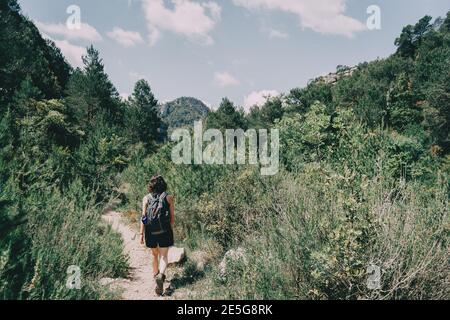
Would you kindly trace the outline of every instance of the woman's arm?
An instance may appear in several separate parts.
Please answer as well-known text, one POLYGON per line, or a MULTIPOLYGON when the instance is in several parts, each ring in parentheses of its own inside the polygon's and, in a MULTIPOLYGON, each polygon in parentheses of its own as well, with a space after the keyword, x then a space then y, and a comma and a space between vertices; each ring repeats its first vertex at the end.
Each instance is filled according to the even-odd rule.
POLYGON ((174 197, 172 195, 168 195, 170 196, 167 196, 167 200, 169 204, 170 214, 171 221, 170 222, 173 229, 175 221, 174 210, 174 197))
MULTIPOLYGON (((142 216, 140 217, 144 217, 146 215, 147 205, 147 197, 145 197, 143 198, 142 209, 142 216)), ((140 226, 140 239, 142 245, 144 242, 144 225, 141 219, 140 226)))

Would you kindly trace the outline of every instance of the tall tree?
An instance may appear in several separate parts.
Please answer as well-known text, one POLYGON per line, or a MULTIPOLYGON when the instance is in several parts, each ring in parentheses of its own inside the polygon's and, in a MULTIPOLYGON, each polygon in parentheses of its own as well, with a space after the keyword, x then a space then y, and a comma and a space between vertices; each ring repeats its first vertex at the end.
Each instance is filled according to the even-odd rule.
POLYGON ((243 110, 238 110, 232 102, 227 98, 223 98, 219 108, 214 112, 212 112, 208 115, 206 123, 208 128, 212 128, 224 130, 229 129, 236 129, 240 128, 245 130, 247 126, 246 121, 243 110))
POLYGON ((67 101, 72 111, 76 116, 80 122, 87 122, 87 126, 92 128, 99 119, 103 118, 110 123, 118 122, 122 118, 121 109, 121 105, 118 92, 110 80, 104 69, 104 65, 98 51, 92 45, 87 48, 87 53, 83 58, 83 62, 84 66, 83 70, 77 70, 70 79, 67 92, 67 101))
POLYGON ((249 127, 257 129, 260 128, 266 128, 272 126, 277 120, 281 120, 284 114, 283 103, 281 97, 270 97, 261 107, 257 106, 252 107, 249 113, 246 117, 249 127))
POLYGON ((150 86, 146 80, 140 79, 135 85, 134 90, 129 102, 129 106, 126 113, 126 122, 127 130, 130 134, 132 141, 136 141, 143 142, 148 147, 153 146, 155 142, 160 140, 159 130, 161 126, 161 120, 158 113, 158 103, 151 90, 150 86))
POLYGON ((417 49, 420 45, 425 34, 432 30, 432 25, 430 24, 432 17, 428 16, 424 16, 415 26, 409 25, 404 27, 400 36, 400 37, 395 40, 395 44, 398 48, 397 53, 404 57, 414 57, 417 49))
POLYGON ((282 99, 279 97, 275 97, 273 98, 269 98, 263 106, 261 107, 262 119, 264 122, 271 125, 275 123, 276 120, 281 120, 282 117, 284 113, 282 99))

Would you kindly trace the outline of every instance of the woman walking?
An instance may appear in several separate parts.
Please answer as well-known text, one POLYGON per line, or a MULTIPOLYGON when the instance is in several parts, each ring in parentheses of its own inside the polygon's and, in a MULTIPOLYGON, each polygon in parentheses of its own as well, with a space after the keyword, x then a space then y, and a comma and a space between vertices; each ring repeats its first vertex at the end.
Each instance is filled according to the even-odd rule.
POLYGON ((173 226, 174 228, 174 201, 173 196, 166 194, 167 184, 162 176, 158 175, 152 177, 149 184, 148 189, 149 194, 143 198, 142 209, 142 221, 140 230, 141 240, 141 244, 145 244, 148 248, 151 248, 153 257, 153 274, 156 284, 155 293, 160 296, 163 294, 163 285, 166 277, 165 273, 168 263, 168 248, 174 245, 173 226))

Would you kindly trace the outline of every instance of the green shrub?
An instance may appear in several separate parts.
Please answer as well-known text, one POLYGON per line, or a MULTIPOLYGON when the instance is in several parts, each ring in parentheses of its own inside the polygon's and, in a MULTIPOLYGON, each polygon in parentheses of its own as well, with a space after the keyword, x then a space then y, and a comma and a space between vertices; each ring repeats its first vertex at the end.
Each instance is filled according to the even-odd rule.
POLYGON ((50 189, 34 194, 25 200, 29 219, 26 233, 31 238, 30 249, 35 263, 32 276, 25 289, 31 299, 90 299, 99 298, 99 286, 98 281, 103 277, 117 277, 127 275, 127 261, 122 252, 122 241, 119 235, 113 232, 110 227, 103 224, 98 209, 93 202, 94 195, 81 186, 80 181, 75 181, 64 193, 50 189), (67 270, 70 265, 80 266, 82 286, 81 290, 71 290, 66 288, 67 270))
MULTIPOLYGON (((299 175, 286 174, 280 183, 273 186, 272 207, 279 208, 276 214, 268 215, 256 230, 245 230, 250 236, 240 246, 246 249, 246 263, 237 266, 236 277, 231 277, 222 289, 228 298, 267 299, 272 298, 295 299, 415 299, 420 298, 437 299, 448 298, 450 293, 446 284, 448 280, 447 262, 450 257, 448 247, 448 200, 446 188, 442 185, 434 192, 426 192, 420 183, 391 182, 381 176, 358 183, 351 172, 341 175, 317 165, 310 165, 299 175), (367 286, 367 268, 371 265, 378 265, 382 270, 381 290, 370 290, 367 286)), ((255 210, 267 213, 271 209, 255 203, 255 210)))

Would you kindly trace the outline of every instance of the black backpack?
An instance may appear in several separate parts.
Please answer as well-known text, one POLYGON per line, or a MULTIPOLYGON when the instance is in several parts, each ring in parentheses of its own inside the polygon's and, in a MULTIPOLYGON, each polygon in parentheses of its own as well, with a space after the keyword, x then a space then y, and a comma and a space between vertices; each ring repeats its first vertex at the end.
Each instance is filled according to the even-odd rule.
POLYGON ((152 233, 157 232, 166 231, 170 230, 170 210, 169 205, 167 199, 167 195, 165 192, 159 195, 155 194, 149 194, 146 215, 147 217, 146 230, 152 233))

